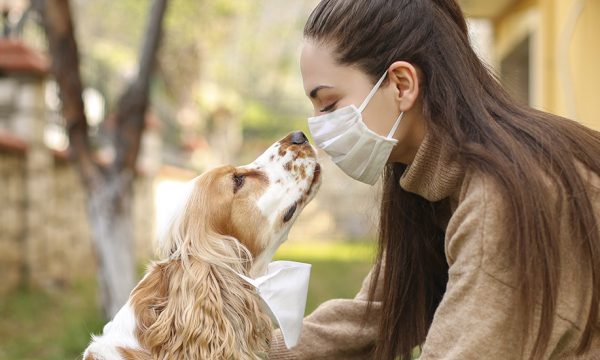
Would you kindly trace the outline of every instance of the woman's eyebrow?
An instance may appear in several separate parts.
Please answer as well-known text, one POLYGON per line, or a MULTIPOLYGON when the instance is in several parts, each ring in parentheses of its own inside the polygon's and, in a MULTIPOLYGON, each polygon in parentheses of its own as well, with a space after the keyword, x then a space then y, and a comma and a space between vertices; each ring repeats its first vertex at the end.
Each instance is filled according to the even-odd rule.
POLYGON ((317 96, 318 91, 322 89, 327 89, 334 88, 331 86, 321 85, 316 87, 312 90, 311 90, 309 94, 310 98, 316 98, 317 96))

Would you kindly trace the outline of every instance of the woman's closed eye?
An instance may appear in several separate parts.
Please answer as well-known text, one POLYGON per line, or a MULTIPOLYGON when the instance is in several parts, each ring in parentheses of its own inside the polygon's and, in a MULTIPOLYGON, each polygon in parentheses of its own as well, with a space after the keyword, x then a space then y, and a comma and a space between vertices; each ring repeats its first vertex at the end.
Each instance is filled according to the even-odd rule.
POLYGON ((337 105, 338 101, 336 101, 331 104, 320 110, 320 112, 330 112, 334 110, 336 105, 337 105))

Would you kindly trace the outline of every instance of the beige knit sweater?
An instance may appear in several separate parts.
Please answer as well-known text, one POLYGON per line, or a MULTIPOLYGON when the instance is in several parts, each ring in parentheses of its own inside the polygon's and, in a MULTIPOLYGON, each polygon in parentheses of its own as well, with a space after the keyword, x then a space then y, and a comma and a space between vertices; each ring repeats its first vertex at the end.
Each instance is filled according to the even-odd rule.
MULTIPOLYGON (((449 200, 453 214, 448 219, 445 242, 445 251, 449 267, 449 279, 445 294, 436 312, 424 345, 420 360, 441 359, 519 359, 518 349, 523 346, 526 355, 531 351, 533 334, 524 338, 519 336, 523 322, 514 317, 513 301, 516 295, 514 284, 515 275, 509 265, 509 240, 504 229, 512 225, 504 222, 506 203, 492 180, 481 174, 465 171, 449 160, 439 143, 427 136, 420 147, 414 161, 401 178, 401 187, 432 201, 449 200)), ((327 301, 305 318, 299 344, 290 350, 286 349, 280 332, 275 330, 269 359, 373 359, 371 353, 377 333, 380 303, 374 302, 375 315, 363 324, 363 314, 367 304, 367 293, 371 279, 368 275, 355 299, 327 301)), ((574 359, 571 352, 580 337, 585 313, 590 304, 590 272, 583 268, 567 240, 558 244, 562 257, 558 304, 548 350, 544 359, 574 359)), ((579 170, 586 181, 596 216, 600 221, 600 177, 581 166, 579 170)), ((595 334, 592 349, 582 359, 600 359, 600 334, 595 334)), ((562 216, 562 238, 568 240, 570 234, 567 216, 562 216)))

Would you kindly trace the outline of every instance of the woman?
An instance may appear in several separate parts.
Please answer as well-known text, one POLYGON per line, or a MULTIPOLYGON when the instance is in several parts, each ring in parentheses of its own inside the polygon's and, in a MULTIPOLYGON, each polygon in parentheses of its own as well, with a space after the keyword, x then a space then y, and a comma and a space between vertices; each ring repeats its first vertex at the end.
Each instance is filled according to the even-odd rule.
POLYGON ((378 256, 374 269, 355 299, 328 301, 305 319, 299 346, 286 351, 279 332, 275 332, 270 359, 409 359, 415 348, 422 345, 421 359, 513 359, 598 358, 600 351, 598 316, 600 290, 600 134, 564 118, 535 110, 513 100, 484 66, 469 45, 466 23, 456 2, 452 0, 322 0, 307 21, 301 67, 305 89, 315 109, 316 116, 308 121, 315 140, 350 177, 371 184, 383 173, 383 187, 378 256))

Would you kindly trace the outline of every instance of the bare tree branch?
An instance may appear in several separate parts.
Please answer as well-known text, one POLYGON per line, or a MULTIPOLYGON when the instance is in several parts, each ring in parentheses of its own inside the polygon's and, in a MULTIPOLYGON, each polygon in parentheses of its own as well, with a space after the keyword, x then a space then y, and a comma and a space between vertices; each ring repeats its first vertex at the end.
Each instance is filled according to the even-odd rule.
POLYGON ((100 169, 93 159, 88 136, 88 126, 83 104, 82 95, 83 88, 79 68, 79 57, 77 44, 75 39, 71 11, 67 0, 58 0, 48 1, 38 0, 35 5, 42 16, 42 21, 48 38, 49 48, 52 59, 52 71, 59 86, 62 105, 62 112, 65 119, 70 142, 70 157, 76 164, 85 187, 89 190, 94 188, 94 183, 101 175, 100 169))
POLYGON ((141 136, 144 126, 144 120, 149 100, 150 80, 156 61, 156 54, 160 45, 162 34, 162 22, 166 9, 167 0, 154 0, 151 7, 145 33, 146 34, 139 58, 139 66, 137 78, 130 85, 119 100, 116 114, 117 132, 115 136, 116 155, 115 166, 118 172, 125 169, 133 170, 140 148, 141 136))

